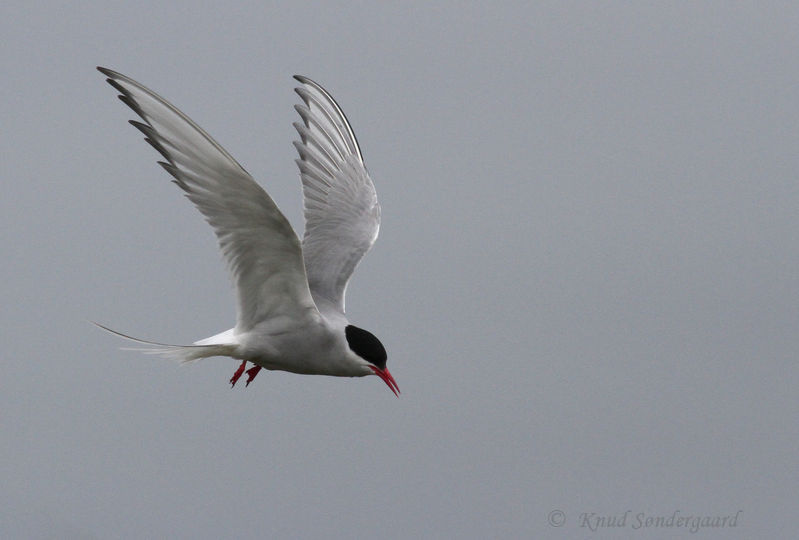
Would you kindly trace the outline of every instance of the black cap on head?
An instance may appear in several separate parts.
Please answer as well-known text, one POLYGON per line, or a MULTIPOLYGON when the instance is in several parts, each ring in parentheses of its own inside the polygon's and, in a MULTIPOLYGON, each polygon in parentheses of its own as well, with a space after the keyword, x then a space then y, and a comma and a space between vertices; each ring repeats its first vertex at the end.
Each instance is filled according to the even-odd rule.
POLYGON ((379 339, 367 331, 352 325, 348 325, 345 329, 346 338, 350 349, 358 355, 377 367, 383 371, 386 367, 387 353, 379 339))

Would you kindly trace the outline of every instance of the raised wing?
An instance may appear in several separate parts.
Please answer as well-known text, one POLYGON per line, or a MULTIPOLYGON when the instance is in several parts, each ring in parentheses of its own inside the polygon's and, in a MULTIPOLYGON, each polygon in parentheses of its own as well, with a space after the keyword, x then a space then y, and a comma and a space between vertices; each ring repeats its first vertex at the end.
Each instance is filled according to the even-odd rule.
POLYGON ((269 196, 235 160, 220 145, 183 113, 161 97, 130 78, 110 70, 98 67, 99 71, 108 77, 107 82, 120 92, 120 99, 142 118, 143 122, 129 121, 145 135, 146 139, 167 161, 159 162, 205 217, 214 230, 234 280, 238 299, 237 331, 247 331, 262 321, 279 317, 300 321, 306 317, 318 315, 307 282, 300 243, 289 223, 269 196))
POLYGON ((380 222, 380 208, 373 183, 367 172, 357 140, 344 114, 336 102, 320 85, 305 77, 294 76, 303 85, 295 90, 304 102, 295 106, 303 122, 293 123, 302 140, 294 143, 299 155, 298 161, 303 187, 306 226, 302 244, 309 285, 317 306, 331 305, 343 314, 345 307, 345 293, 348 282, 355 268, 377 238, 380 222))

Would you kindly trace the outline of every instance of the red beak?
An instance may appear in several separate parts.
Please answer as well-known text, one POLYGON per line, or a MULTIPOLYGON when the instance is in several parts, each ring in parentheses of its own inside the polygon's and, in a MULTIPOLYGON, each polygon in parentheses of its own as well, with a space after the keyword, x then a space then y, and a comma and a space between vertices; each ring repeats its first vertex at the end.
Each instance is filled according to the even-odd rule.
POLYGON ((395 395, 395 396, 399 397, 400 391, 396 382, 391 374, 387 369, 381 370, 375 366, 370 365, 370 367, 376 375, 380 377, 389 387, 395 395))

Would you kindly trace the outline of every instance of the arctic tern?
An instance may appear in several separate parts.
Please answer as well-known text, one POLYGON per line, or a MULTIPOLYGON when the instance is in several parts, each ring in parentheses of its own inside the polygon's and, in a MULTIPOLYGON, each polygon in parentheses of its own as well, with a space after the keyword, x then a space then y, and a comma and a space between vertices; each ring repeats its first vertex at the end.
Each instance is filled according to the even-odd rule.
POLYGON ((297 373, 350 377, 378 375, 398 397, 399 388, 386 366, 387 354, 381 342, 371 333, 349 323, 345 313, 345 291, 353 271, 377 238, 381 212, 372 180, 367 172, 357 139, 341 108, 327 91, 308 77, 294 76, 301 85, 295 90, 303 102, 294 106, 302 121, 293 124, 301 139, 295 142, 303 191, 305 229, 302 242, 271 198, 224 148, 182 112, 154 92, 126 76, 105 68, 97 68, 119 93, 118 97, 142 119, 129 121, 165 159, 159 163, 212 226, 234 282, 237 300, 237 319, 235 327, 189 345, 170 345, 138 339, 99 325, 113 334, 150 346, 142 350, 187 362, 213 356, 229 356, 242 362, 229 381, 234 387, 250 361, 253 365, 248 371, 247 386, 263 368, 297 373))

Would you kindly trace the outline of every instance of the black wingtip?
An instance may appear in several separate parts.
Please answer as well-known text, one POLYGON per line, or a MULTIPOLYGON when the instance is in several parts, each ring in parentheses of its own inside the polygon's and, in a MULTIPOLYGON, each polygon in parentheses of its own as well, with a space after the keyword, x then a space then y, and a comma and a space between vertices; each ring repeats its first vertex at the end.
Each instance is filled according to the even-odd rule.
POLYGON ((127 90, 115 79, 109 76, 110 77, 106 78, 106 82, 114 88, 121 94, 126 94, 127 90))

